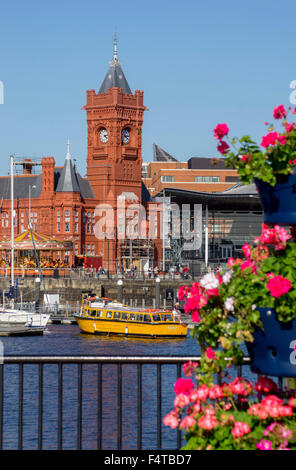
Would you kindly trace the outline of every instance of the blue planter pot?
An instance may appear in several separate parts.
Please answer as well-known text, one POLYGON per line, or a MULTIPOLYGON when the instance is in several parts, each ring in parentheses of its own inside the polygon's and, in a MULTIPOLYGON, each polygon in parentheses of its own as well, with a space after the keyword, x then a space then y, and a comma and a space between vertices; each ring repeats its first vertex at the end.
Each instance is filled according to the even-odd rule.
POLYGON ((264 222, 271 225, 275 224, 284 225, 296 225, 296 173, 294 168, 294 173, 286 176, 279 176, 276 185, 272 186, 260 180, 255 179, 255 183, 257 187, 260 197, 264 212, 264 222))
POLYGON ((281 377, 296 377, 296 351, 294 351, 294 345, 296 342, 296 319, 289 322, 279 322, 276 316, 274 309, 264 308, 259 308, 264 330, 258 329, 254 334, 254 343, 246 343, 251 361, 251 370, 256 373, 281 377))

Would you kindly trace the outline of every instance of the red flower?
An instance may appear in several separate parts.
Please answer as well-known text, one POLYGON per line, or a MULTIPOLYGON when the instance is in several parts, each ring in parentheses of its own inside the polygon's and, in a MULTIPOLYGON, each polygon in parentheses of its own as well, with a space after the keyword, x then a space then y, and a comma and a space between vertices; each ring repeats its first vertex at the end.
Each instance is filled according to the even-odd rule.
POLYGON ((224 123, 222 124, 218 124, 214 130, 214 136, 217 140, 221 140, 222 138, 228 134, 229 130, 228 125, 224 123))
POLYGON ((218 151, 223 155, 227 154, 229 150, 230 147, 229 146, 227 143, 221 140, 219 145, 217 147, 218 151))
POLYGON ((210 346, 206 351, 206 354, 208 358, 209 359, 211 360, 212 359, 216 360, 217 359, 215 354, 215 350, 214 352, 210 346))
POLYGON ((265 148, 270 147, 268 146, 273 146, 278 142, 282 145, 284 145, 286 142, 286 138, 275 131, 269 133, 265 136, 262 137, 261 146, 265 148))
POLYGON ((182 393, 186 395, 189 395, 190 393, 194 387, 194 382, 190 379, 182 378, 178 378, 174 385, 174 391, 176 395, 180 395, 178 394, 182 393))
POLYGON ((292 287, 292 285, 290 280, 280 275, 277 275, 270 279, 269 280, 267 284, 267 288, 270 292, 272 296, 277 298, 283 295, 288 292, 292 287))
POLYGON ((282 119, 286 117, 287 116, 287 112, 284 107, 283 105, 279 105, 278 107, 274 108, 273 113, 274 118, 277 119, 282 119))

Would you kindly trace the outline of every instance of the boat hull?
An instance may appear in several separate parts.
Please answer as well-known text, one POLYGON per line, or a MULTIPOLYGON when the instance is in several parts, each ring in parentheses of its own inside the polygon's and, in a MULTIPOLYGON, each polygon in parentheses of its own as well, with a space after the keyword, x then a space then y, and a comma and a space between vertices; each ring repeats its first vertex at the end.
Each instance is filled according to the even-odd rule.
POLYGON ((91 334, 110 335, 136 336, 147 337, 187 337, 187 326, 176 322, 151 323, 145 324, 143 322, 129 321, 120 321, 94 318, 77 315, 75 317, 82 332, 91 334))

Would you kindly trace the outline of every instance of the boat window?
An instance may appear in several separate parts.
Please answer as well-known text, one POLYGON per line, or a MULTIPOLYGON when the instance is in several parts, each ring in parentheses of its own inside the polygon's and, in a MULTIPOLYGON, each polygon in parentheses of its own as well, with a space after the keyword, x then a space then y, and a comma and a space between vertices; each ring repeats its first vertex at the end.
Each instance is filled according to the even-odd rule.
POLYGON ((113 320, 114 319, 119 319, 120 317, 120 312, 114 312, 113 320))
POLYGON ((129 320, 135 320, 135 314, 131 313, 129 315, 129 320))
POLYGON ((144 321, 147 322, 151 322, 151 316, 149 315, 144 315, 144 321))
POLYGON ((127 320, 128 315, 126 314, 128 313, 123 313, 122 311, 121 315, 121 319, 126 320, 127 320))
POLYGON ((161 321, 161 319, 160 315, 153 315, 153 321, 157 322, 160 321, 161 321))
POLYGON ((167 321, 173 321, 173 319, 171 315, 164 315, 164 320, 167 321))
POLYGON ((90 316, 91 316, 95 317, 97 313, 97 311, 95 310, 88 310, 90 316))
POLYGON ((139 314, 136 316, 136 320, 142 322, 143 320, 143 315, 141 314, 139 314))
POLYGON ((100 318, 102 318, 103 314, 103 311, 99 310, 97 310, 97 316, 100 318))
POLYGON ((107 311, 106 316, 106 318, 112 318, 112 311, 107 311))

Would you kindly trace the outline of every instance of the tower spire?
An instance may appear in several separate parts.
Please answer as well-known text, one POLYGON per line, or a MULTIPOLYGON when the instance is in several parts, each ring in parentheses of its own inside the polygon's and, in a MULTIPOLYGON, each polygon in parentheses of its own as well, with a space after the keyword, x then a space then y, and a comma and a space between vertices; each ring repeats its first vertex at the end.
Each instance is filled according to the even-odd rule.
POLYGON ((71 160, 70 149, 70 142, 68 137, 67 145, 67 149, 66 160, 71 160))
POLYGON ((117 36, 115 31, 114 34, 114 48, 113 61, 117 61, 116 62, 118 61, 117 50, 117 36))

